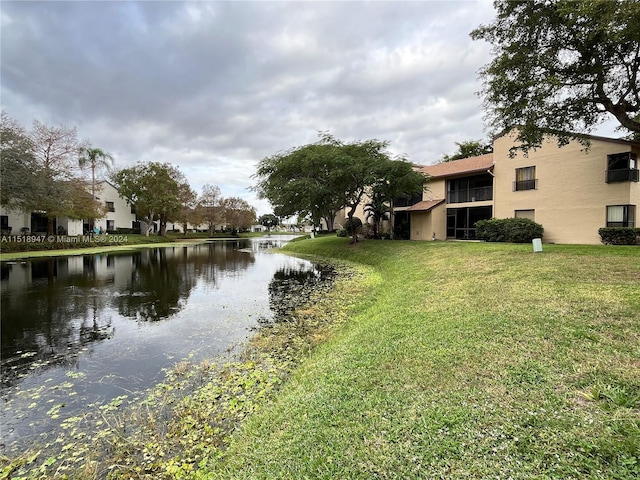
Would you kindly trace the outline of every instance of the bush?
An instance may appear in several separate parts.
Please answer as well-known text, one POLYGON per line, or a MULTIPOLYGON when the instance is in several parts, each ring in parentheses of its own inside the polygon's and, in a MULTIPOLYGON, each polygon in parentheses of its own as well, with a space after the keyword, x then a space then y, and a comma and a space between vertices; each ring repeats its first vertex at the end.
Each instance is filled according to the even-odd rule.
POLYGON ((530 243, 534 238, 542 238, 544 229, 541 225, 529 219, 523 218, 508 218, 504 219, 497 219, 483 220, 476 222, 476 236, 480 239, 490 242, 530 243))
POLYGON ((488 220, 481 220, 475 223, 476 233, 477 238, 490 242, 504 242, 506 237, 505 230, 505 225, 502 220, 494 219, 488 220))
POLYGON ((363 224, 360 218, 356 217, 352 217, 352 219, 351 220, 347 220, 344 225, 344 229, 348 234, 352 234, 355 230, 356 233, 362 229, 363 224))
POLYGON ((337 231, 337 236, 340 237, 347 237, 347 231, 345 229, 341 229, 337 231))
POLYGON ((115 229, 115 233, 118 234, 141 234, 141 229, 139 228, 127 228, 119 227, 115 229))
POLYGON ((640 228, 622 227, 611 227, 609 228, 600 228, 598 231, 602 243, 606 245, 635 245, 640 244, 640 228))

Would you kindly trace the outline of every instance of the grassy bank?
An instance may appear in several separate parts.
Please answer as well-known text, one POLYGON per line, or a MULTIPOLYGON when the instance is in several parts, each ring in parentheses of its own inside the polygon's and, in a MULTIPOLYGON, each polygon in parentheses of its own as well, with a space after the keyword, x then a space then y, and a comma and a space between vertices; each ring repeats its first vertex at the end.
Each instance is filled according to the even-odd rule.
POLYGON ((196 474, 203 478, 636 478, 640 473, 640 255, 637 247, 545 246, 544 253, 532 254, 531 246, 471 243, 366 242, 348 247, 347 240, 330 237, 288 244, 287 250, 300 254, 315 254, 359 263, 366 268, 367 293, 348 306, 349 321, 313 352, 270 403, 250 416, 219 461, 196 474))
POLYGON ((108 235, 101 235, 96 237, 99 241, 88 241, 80 243, 50 243, 46 237, 41 241, 30 244, 11 242, 3 243, 0 247, 0 261, 9 261, 19 259, 33 258, 68 255, 76 255, 91 254, 151 247, 159 247, 174 246, 176 242, 187 243, 199 243, 213 239, 246 238, 264 236, 264 233, 250 233, 242 234, 238 237, 234 237, 221 233, 211 237, 205 233, 190 233, 186 235, 171 232, 164 236, 153 234, 147 236, 140 234, 108 235))

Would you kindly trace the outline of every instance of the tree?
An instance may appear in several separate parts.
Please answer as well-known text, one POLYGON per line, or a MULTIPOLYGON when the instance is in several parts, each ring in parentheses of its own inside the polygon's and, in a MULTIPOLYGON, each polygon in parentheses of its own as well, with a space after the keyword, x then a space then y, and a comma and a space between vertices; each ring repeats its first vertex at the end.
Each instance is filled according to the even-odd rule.
POLYGON ((619 0, 540 0, 521 2, 501 0, 493 2, 498 15, 493 23, 476 29, 470 34, 474 40, 483 39, 494 46, 494 59, 480 71, 483 82, 483 93, 488 112, 487 119, 497 134, 517 126, 517 141, 522 142, 521 148, 524 152, 540 146, 546 133, 556 135, 559 146, 566 145, 572 138, 588 145, 588 139, 584 135, 611 115, 629 132, 640 132, 640 122, 636 116, 640 110, 640 84, 638 76, 640 65, 640 2, 619 0))
POLYGON ((246 201, 238 197, 231 197, 229 198, 223 199, 221 203, 225 221, 227 227, 231 227, 233 234, 243 229, 247 229, 256 222, 256 210, 246 201))
POLYGON ((179 189, 178 196, 181 206, 177 219, 181 223, 185 237, 187 236, 188 226, 189 223, 196 225, 202 221, 201 212, 197 207, 198 203, 197 193, 192 189, 188 183, 184 182, 179 185, 179 189))
POLYGON ((279 225, 280 221, 278 217, 276 215, 272 214, 264 214, 258 218, 258 223, 263 226, 265 226, 268 230, 269 231, 274 227, 278 225, 279 225))
POLYGON ((387 213, 391 224, 390 235, 393 240, 395 223, 394 216, 394 207, 397 200, 408 200, 422 194, 426 188, 425 183, 428 179, 425 175, 417 171, 413 165, 403 159, 389 160, 382 167, 377 180, 372 187, 371 197, 384 205, 387 205, 387 213))
POLYGON ((180 195, 180 185, 176 178, 178 170, 167 163, 149 162, 151 163, 139 163, 132 167, 120 170, 111 176, 118 189, 120 196, 125 199, 131 204, 135 205, 137 213, 146 225, 145 235, 148 236, 152 228, 152 222, 159 219, 161 223, 160 235, 164 235, 162 224, 166 230, 166 220, 177 215, 181 208, 180 195))
POLYGON ((492 144, 485 144, 478 140, 468 140, 461 142, 454 142, 458 147, 458 152, 451 155, 444 155, 441 162, 446 162, 478 156, 494 152, 492 144))
POLYGON ((383 220, 387 220, 388 218, 389 205, 386 199, 381 192, 376 192, 374 191, 369 202, 365 204, 364 211, 366 220, 372 219, 373 229, 373 238, 379 238, 380 236, 381 224, 383 220))
POLYGON ((32 205, 32 193, 37 189, 35 175, 37 166, 33 152, 33 145, 29 136, 25 129, 14 120, 10 118, 6 112, 2 111, 0 119, 0 179, 1 183, 0 194, 0 205, 27 211, 32 205))
POLYGON ((221 204, 222 198, 220 189, 217 185, 205 184, 203 187, 202 193, 198 201, 198 209, 203 222, 207 224, 209 235, 212 236, 215 230, 216 224, 222 223, 222 208, 221 204))
MULTIPOLYGON (((108 169, 113 165, 114 159, 112 155, 102 150, 102 149, 89 146, 81 147, 78 163, 81 169, 88 166, 91 170, 91 194, 93 199, 96 199, 96 169, 103 167, 108 169)), ((90 229, 93 230, 94 218, 90 218, 90 229)))
MULTIPOLYGON (((420 189, 424 178, 419 173, 413 172, 411 165, 404 158, 392 159, 387 149, 388 142, 375 139, 345 143, 326 133, 320 133, 320 140, 316 143, 296 148, 264 159, 259 163, 256 175, 258 182, 254 188, 261 198, 267 198, 274 208, 274 213, 279 216, 310 216, 313 223, 318 224, 321 218, 325 219, 330 230, 336 213, 343 208, 347 209, 347 218, 352 220, 357 207, 363 199, 376 185, 386 195, 397 194, 398 178, 392 172, 396 171, 419 179, 420 189)), ((352 242, 358 242, 355 233, 352 238, 352 242)))
POLYGON ((333 230, 333 221, 337 212, 342 208, 341 191, 331 182, 330 173, 338 168, 338 153, 333 145, 323 139, 316 143, 294 148, 265 158, 259 162, 256 174, 252 177, 257 179, 257 184, 253 189, 257 192, 259 197, 268 199, 274 209, 274 214, 279 217, 299 216, 303 218, 309 217, 314 225, 318 225, 323 218, 326 222, 329 230, 333 230))
POLYGON ((79 149, 76 130, 65 126, 51 127, 34 120, 32 129, 29 135, 35 164, 33 189, 30 193, 28 202, 24 205, 26 210, 32 211, 36 210, 43 211, 47 219, 47 232, 50 236, 54 232, 53 224, 56 217, 63 216, 75 219, 92 218, 103 214, 103 208, 89 195, 86 183, 74 173, 77 153, 79 149))

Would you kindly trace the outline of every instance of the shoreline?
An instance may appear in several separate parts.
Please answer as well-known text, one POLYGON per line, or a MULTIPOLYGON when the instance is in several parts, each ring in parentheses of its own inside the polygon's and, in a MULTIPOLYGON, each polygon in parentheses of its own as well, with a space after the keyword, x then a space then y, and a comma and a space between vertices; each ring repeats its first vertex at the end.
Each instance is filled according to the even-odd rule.
POLYGON ((345 321, 345 315, 326 315, 327 311, 341 312, 342 308, 328 301, 337 284, 353 280, 356 271, 339 262, 316 258, 315 261, 335 272, 317 284, 301 284, 296 296, 283 293, 282 299, 287 305, 286 311, 275 312, 273 320, 256 326, 250 336, 238 345, 239 349, 228 357, 222 355, 197 362, 182 360, 167 371, 166 377, 154 386, 136 394, 131 403, 121 409, 117 400, 99 407, 105 413, 99 418, 93 410, 67 420, 69 428, 62 438, 75 447, 67 452, 55 448, 55 442, 35 446, 19 456, 7 455, 0 463, 9 473, 29 476, 38 471, 55 476, 56 469, 61 467, 72 475, 84 473, 82 463, 91 468, 90 478, 103 478, 104 473, 111 470, 119 477, 144 473, 141 478, 185 474, 198 468, 198 463, 212 467, 210 459, 218 458, 226 448, 234 432, 250 414, 262 407, 265 398, 273 398, 301 362, 309 356, 311 351, 345 321), (109 420, 108 425, 97 429, 100 418, 109 420), (198 418, 203 428, 193 428, 193 418, 198 418), (136 455, 129 452, 132 445, 136 446, 136 455))
POLYGON ((18 252, 0 253, 0 262, 29 259, 34 258, 70 256, 124 251, 147 248, 162 248, 176 246, 190 246, 220 240, 229 240, 234 238, 231 237, 227 238, 216 238, 178 239, 171 241, 152 243, 131 244, 117 245, 109 245, 96 247, 63 249, 51 250, 37 250, 18 252))

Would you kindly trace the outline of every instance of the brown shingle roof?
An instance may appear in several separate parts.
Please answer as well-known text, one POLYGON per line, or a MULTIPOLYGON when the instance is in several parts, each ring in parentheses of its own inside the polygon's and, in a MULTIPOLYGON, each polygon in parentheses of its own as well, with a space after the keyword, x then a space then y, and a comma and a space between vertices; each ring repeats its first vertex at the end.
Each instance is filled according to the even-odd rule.
POLYGON ((417 203, 406 209, 406 211, 429 211, 438 205, 444 202, 444 199, 439 199, 437 200, 421 201, 417 203))
POLYGON ((493 166, 493 153, 488 153, 488 154, 447 162, 422 167, 420 171, 427 174, 432 178, 456 176, 464 174, 479 172, 485 172, 493 166))

